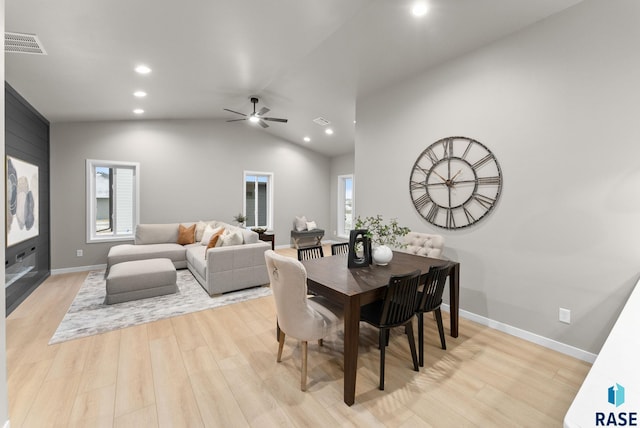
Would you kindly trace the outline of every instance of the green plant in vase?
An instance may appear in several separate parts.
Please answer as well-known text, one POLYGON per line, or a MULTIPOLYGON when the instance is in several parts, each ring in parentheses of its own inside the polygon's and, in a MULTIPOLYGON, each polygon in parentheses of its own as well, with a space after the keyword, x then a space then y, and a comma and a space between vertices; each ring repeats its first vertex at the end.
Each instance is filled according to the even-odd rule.
POLYGON ((237 222, 239 227, 242 227, 246 221, 246 216, 245 216, 241 213, 238 214, 234 216, 234 220, 237 222))
POLYGON ((381 215, 373 217, 369 216, 364 218, 358 216, 355 222, 354 229, 367 229, 366 236, 371 240, 373 249, 372 248, 374 263, 381 265, 386 265, 393 257, 392 248, 402 248, 406 247, 402 239, 406 234, 410 232, 410 229, 399 225, 397 219, 393 218, 386 223, 381 215))

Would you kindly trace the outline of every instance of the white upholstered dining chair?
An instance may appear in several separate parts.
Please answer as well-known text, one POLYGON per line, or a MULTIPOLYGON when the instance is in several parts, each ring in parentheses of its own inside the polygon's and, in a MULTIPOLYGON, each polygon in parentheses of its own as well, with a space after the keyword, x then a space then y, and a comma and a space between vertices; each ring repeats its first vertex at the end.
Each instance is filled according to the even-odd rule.
POLYGON ((402 251, 412 254, 424 256, 432 258, 442 258, 442 254, 444 249, 444 245, 445 241, 443 236, 435 234, 431 234, 412 231, 405 235, 403 242, 406 246, 402 251))
POLYGON ((305 268, 298 260, 280 255, 269 249, 264 253, 272 290, 275 299, 278 322, 280 329, 278 340, 279 344, 277 359, 280 363, 286 334, 301 341, 302 346, 301 383, 301 390, 306 391, 307 371, 307 355, 308 341, 317 341, 321 345, 323 339, 342 322, 342 308, 334 305, 322 298, 307 297, 307 277, 305 268))

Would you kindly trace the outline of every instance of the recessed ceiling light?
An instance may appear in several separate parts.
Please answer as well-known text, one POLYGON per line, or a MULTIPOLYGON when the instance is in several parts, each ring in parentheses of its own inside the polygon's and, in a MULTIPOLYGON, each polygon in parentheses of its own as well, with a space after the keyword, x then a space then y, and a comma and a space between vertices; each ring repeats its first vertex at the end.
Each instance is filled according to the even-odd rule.
POLYGON ((146 97, 147 95, 147 93, 139 90, 133 93, 134 96, 139 98, 146 97))
POLYGON ((326 130, 325 128, 325 132, 327 135, 331 135, 335 132, 330 128, 327 128, 326 130))
POLYGON ((417 17, 419 17, 423 16, 428 12, 428 8, 425 2, 416 2, 412 8, 412 14, 417 17))
POLYGON ((310 137, 306 136, 302 139, 306 142, 310 142, 311 141, 310 137))
POLYGON ((143 114, 144 112, 144 110, 140 108, 137 108, 133 110, 133 113, 138 114, 143 114))
POLYGON ((135 68, 135 71, 140 74, 147 74, 151 72, 151 70, 148 66, 144 65, 140 65, 135 68))

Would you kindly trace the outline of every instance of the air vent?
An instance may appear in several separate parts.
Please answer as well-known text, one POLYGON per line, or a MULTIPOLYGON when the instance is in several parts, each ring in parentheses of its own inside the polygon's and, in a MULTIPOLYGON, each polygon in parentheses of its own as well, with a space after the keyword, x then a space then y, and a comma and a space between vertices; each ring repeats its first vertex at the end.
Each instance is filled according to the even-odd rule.
POLYGON ((22 53, 40 55, 46 55, 46 52, 41 45, 37 36, 32 34, 5 32, 5 53, 22 53))
POLYGON ((331 123, 329 121, 322 117, 319 117, 315 119, 312 121, 321 126, 325 126, 331 123))

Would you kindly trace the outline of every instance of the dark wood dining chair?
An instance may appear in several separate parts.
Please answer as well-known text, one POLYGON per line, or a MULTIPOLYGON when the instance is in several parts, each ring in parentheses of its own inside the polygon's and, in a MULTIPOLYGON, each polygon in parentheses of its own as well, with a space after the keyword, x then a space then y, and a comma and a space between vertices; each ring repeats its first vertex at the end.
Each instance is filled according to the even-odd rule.
POLYGON ((344 243, 339 243, 333 244, 331 245, 331 249, 332 255, 348 255, 348 251, 349 243, 347 242, 344 243))
POLYGON ((380 380, 379 389, 384 391, 385 355, 385 349, 388 343, 389 330, 395 327, 404 326, 408 339, 415 371, 419 371, 412 322, 416 308, 416 304, 420 282, 420 271, 418 270, 405 275, 395 275, 391 277, 385 291, 384 299, 362 306, 360 320, 380 329, 379 334, 380 364, 380 380))
POLYGON ((313 247, 298 248, 297 252, 298 260, 301 261, 324 257, 323 246, 311 246, 313 247))
POLYGON ((415 312, 418 320, 418 329, 419 365, 424 367, 424 313, 430 312, 434 312, 439 332, 442 349, 446 349, 446 345, 443 325, 441 311, 440 307, 442 303, 443 292, 447 277, 452 265, 448 263, 440 266, 432 266, 429 270, 424 284, 421 291, 419 291, 419 295, 417 307, 415 312))

